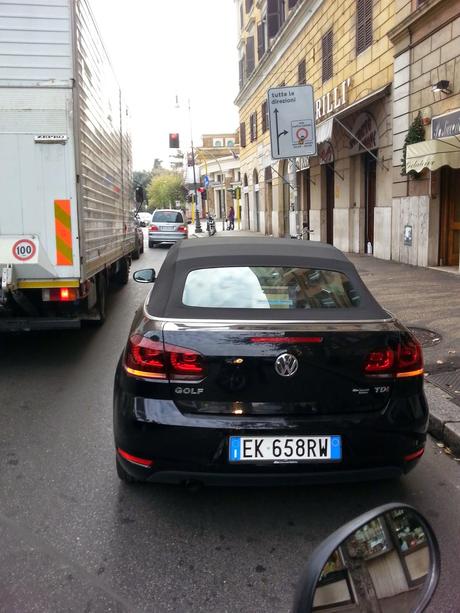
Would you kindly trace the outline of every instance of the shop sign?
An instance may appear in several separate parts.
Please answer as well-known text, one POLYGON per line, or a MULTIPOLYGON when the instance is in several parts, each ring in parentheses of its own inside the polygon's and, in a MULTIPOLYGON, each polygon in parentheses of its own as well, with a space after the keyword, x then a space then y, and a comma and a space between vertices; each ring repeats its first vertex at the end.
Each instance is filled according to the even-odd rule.
POLYGON ((309 160, 310 160, 309 156, 305 156, 303 157, 297 158, 296 163, 297 171, 299 172, 310 168, 310 164, 309 160))
POLYGON ((460 134, 460 109, 453 112, 440 116, 432 118, 432 139, 438 139, 458 135, 460 134))
POLYGON ((372 150, 378 148, 378 131, 376 123, 372 115, 366 112, 362 112, 357 117, 351 131, 357 138, 350 138, 349 145, 349 154, 353 155, 361 153, 366 150, 372 150), (360 143, 355 139, 359 139, 360 143))
POLYGON ((320 98, 315 101, 315 120, 318 121, 330 113, 337 110, 348 103, 348 92, 351 85, 351 77, 342 82, 339 86, 335 87, 332 91, 328 92, 320 98))
POLYGON ((319 160, 320 164, 330 164, 334 162, 334 152, 333 147, 331 143, 326 141, 327 142, 321 143, 318 147, 318 152, 319 160))
POLYGON ((412 246, 412 226, 410 225, 405 225, 404 230, 404 246, 412 246))

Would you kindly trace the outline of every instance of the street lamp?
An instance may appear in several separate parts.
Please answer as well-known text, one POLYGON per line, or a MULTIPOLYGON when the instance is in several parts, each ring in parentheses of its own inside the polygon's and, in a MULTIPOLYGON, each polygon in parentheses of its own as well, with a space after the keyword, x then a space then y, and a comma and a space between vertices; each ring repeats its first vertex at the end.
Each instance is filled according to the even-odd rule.
POLYGON ((190 124, 191 146, 192 163, 193 171, 194 192, 195 196, 195 233, 202 233, 200 218, 200 212, 198 206, 198 196, 196 178, 195 160, 193 140, 192 120, 191 115, 191 111, 190 98, 188 101, 189 118, 190 124))

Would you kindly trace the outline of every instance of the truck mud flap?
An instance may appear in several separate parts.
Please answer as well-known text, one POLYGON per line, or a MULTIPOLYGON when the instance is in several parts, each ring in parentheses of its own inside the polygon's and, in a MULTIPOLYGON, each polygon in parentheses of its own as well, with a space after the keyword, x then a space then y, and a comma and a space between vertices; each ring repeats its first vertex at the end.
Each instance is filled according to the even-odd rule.
POLYGON ((13 318, 15 319, 0 318, 0 332, 17 332, 26 331, 47 330, 70 329, 81 328, 81 319, 47 318, 13 318))

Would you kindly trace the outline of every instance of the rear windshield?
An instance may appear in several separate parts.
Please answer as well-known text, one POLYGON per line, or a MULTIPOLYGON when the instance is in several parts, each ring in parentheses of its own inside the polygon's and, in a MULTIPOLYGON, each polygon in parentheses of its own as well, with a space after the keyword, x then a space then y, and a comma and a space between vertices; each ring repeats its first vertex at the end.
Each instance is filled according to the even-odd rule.
POLYGON ((345 273, 329 270, 310 268, 280 267, 262 267, 230 267, 199 269, 189 272, 185 282, 182 299, 183 305, 193 307, 219 308, 276 309, 309 309, 350 308, 360 306, 360 297, 358 291, 352 286, 345 273))
POLYGON ((183 223, 183 218, 181 212, 170 211, 158 210, 153 213, 152 221, 158 222, 169 223, 183 223))

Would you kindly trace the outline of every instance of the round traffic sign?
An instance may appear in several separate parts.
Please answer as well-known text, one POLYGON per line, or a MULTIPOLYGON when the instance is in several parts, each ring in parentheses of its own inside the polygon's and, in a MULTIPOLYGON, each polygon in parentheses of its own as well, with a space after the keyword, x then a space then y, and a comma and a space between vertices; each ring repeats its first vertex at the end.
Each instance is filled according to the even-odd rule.
POLYGON ((36 252, 36 247, 35 243, 31 240, 27 239, 20 239, 14 243, 12 249, 12 253, 14 257, 18 260, 23 262, 31 259, 35 256, 36 252))
POLYGON ((309 134, 307 129, 304 127, 299 127, 296 132, 296 136, 299 142, 303 144, 303 142, 307 139, 308 135, 309 134))

